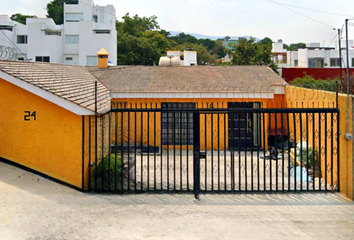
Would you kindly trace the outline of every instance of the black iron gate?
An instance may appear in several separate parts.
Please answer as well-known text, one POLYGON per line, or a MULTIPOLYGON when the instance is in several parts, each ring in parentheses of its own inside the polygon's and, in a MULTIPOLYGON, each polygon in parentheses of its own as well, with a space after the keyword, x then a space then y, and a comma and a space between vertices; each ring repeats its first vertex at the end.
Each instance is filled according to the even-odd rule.
POLYGON ((216 192, 220 193, 233 192, 248 192, 339 191, 339 109, 302 109, 223 108, 219 109, 200 109, 191 104, 185 104, 168 107, 167 102, 165 107, 153 106, 142 108, 137 105, 114 110, 97 121, 98 136, 92 140, 95 146, 95 157, 90 163, 89 189, 98 192, 126 193, 135 192, 193 192, 197 194, 201 192, 216 192), (246 123, 249 129, 247 133, 240 126, 236 127, 248 114, 253 120, 246 123), (241 136, 246 133, 251 138, 241 136))

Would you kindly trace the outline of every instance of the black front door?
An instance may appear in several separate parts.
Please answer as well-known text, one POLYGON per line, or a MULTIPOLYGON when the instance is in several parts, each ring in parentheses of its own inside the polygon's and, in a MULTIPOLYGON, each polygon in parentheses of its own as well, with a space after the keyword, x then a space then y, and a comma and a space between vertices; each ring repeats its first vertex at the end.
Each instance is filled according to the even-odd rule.
POLYGON ((257 118, 257 115, 252 112, 253 108, 259 107, 260 103, 228 103, 228 109, 238 109, 243 108, 250 109, 250 111, 244 112, 230 112, 228 120, 228 132, 229 146, 230 148, 246 150, 256 146, 258 141, 258 135, 257 130, 259 126, 257 118))

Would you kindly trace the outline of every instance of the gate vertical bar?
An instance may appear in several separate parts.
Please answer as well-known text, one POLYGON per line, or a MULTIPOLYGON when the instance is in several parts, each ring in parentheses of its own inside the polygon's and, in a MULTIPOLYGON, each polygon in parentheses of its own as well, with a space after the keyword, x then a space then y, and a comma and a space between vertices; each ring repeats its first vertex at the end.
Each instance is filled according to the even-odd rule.
MULTIPOLYGON (((308 161, 309 155, 308 156, 309 152, 308 148, 309 146, 309 131, 308 133, 309 129, 308 127, 309 123, 309 119, 308 115, 310 114, 306 113, 306 144, 307 142, 306 147, 306 156, 307 154, 306 159, 307 159, 306 168, 306 174, 307 172, 306 177, 307 177, 306 182, 306 189, 308 192, 309 188, 309 165, 308 161)), ((314 146, 313 147, 314 149, 314 146)))
MULTIPOLYGON (((108 123, 108 162, 109 160, 108 165, 108 169, 111 169, 111 146, 110 148, 111 144, 111 113, 108 113, 108 118, 109 116, 108 123)), ((110 193, 111 189, 111 171, 109 171, 108 174, 108 190, 110 193)))
MULTIPOLYGON (((272 146, 270 146, 271 139, 268 139, 269 150, 270 156, 269 162, 270 164, 270 169, 269 178, 270 178, 269 185, 270 183, 269 187, 271 193, 272 191, 272 174, 273 176, 272 171, 272 154, 271 150, 272 146)), ((268 116, 269 120, 269 131, 271 131, 271 119, 272 117, 270 112, 268 116)))
MULTIPOLYGON (((154 111, 154 191, 158 190, 157 189, 156 182, 156 140, 157 134, 156 125, 157 127, 156 122, 156 111, 154 111)), ((156 106, 155 108, 157 108, 156 106)))
POLYGON ((278 126, 277 121, 278 123, 278 119, 277 117, 278 113, 275 113, 275 144, 274 142, 275 146, 275 152, 276 168, 276 180, 275 178, 276 186, 276 191, 278 191, 278 183, 279 185, 278 180, 278 139, 279 141, 278 132, 278 126))
MULTIPOLYGON (((128 185, 128 192, 130 192, 130 129, 131 131, 130 122, 130 117, 131 113, 130 112, 126 113, 128 114, 127 131, 128 136, 126 137, 128 137, 127 142, 127 159, 128 165, 126 171, 127 171, 128 185)), ((130 103, 130 108, 132 108, 132 106, 130 103)), ((124 162, 123 160, 123 165, 122 165, 124 168, 124 162)))
MULTIPOLYGON (((266 125, 265 123, 266 117, 265 113, 262 113, 262 118, 263 140, 263 173, 263 190, 265 191, 267 190, 266 181, 266 125)), ((269 141, 268 143, 268 152, 269 150, 269 141)))
POLYGON ((102 192, 104 192, 104 180, 105 182, 104 175, 104 171, 106 170, 104 166, 105 166, 104 161, 104 117, 102 114, 100 123, 101 129, 101 162, 102 166, 101 175, 101 182, 102 192))
MULTIPOLYGON (((313 126, 313 137, 312 144, 314 150, 316 138, 315 125, 315 121, 316 117, 314 112, 313 114, 313 123, 311 124, 313 124, 312 128, 313 126)), ((312 181, 313 187, 313 191, 315 191, 315 171, 313 171, 313 183, 312 181)), ((314 170, 315 166, 313 162, 313 166, 312 166, 314 170)))
POLYGON ((217 138, 218 144, 217 142, 218 154, 218 191, 220 194, 220 115, 218 112, 217 117, 217 122, 218 120, 217 129, 217 138))
MULTIPOLYGON (((143 123, 144 113, 145 112, 141 111, 141 115, 140 119, 141 123, 140 125, 141 125, 140 133, 141 137, 140 142, 141 142, 140 147, 140 154, 141 160, 140 158, 141 166, 141 185, 140 190, 143 191, 143 186, 144 182, 143 175, 144 167, 143 150, 144 141, 143 143, 144 134, 143 136, 144 127, 143 123)), ((141 109, 143 109, 143 103, 141 103, 141 109)))
POLYGON ((193 188, 196 199, 199 199, 200 189, 200 123, 199 114, 196 110, 194 113, 193 111, 193 143, 194 157, 193 161, 194 171, 194 186, 193 188))
MULTIPOLYGON (((150 116, 151 112, 149 110, 147 113, 147 186, 148 192, 150 189, 150 116)), ((150 107, 151 109, 151 104, 150 107)))
POLYGON ((230 145, 231 143, 231 188, 233 194, 235 190, 235 170, 234 147, 234 137, 235 139, 234 132, 234 113, 230 112, 229 113, 228 117, 229 121, 229 125, 228 128, 232 130, 230 131, 229 129, 229 134, 231 134, 231 142, 230 144, 230 140, 229 143, 230 145), (231 118, 231 123, 230 121, 231 118))
MULTIPOLYGON (((293 165, 294 169, 294 190, 296 193, 297 187, 297 159, 296 161, 297 157, 297 152, 295 148, 294 155, 294 167, 293 165)), ((294 111, 293 116, 294 132, 294 141, 296 145, 297 142, 297 130, 296 132, 297 126, 296 118, 296 114, 294 111)))
MULTIPOLYGON (((207 179, 208 173, 207 175, 208 171, 207 172, 208 168, 208 155, 207 157, 208 153, 207 136, 207 115, 205 112, 204 117, 205 121, 204 125, 205 131, 205 191, 206 193, 208 188, 207 181, 208 183, 207 179)), ((208 106, 207 107, 208 109, 208 106)))
MULTIPOLYGON (((173 147, 173 163, 174 161, 173 168, 173 190, 176 191, 176 139, 177 141, 176 134, 176 128, 177 124, 176 113, 174 110, 173 115, 173 147)), ((175 107, 178 108, 178 105, 175 107)))
POLYGON ((214 121, 213 116, 215 114, 211 113, 211 170, 210 168, 211 176, 211 191, 214 192, 214 162, 213 163, 214 159, 214 145, 213 147, 214 143, 213 140, 214 136, 213 121, 214 121))
POLYGON ((97 192, 97 170, 98 153, 98 129, 97 122, 98 118, 97 113, 98 115, 97 108, 97 81, 95 81, 95 177, 94 175, 95 181, 95 192, 97 192))
POLYGON ((333 168, 334 160, 333 156, 334 142, 334 113, 331 113, 331 187, 333 191, 334 183, 333 168))
POLYGON ((284 166, 285 162, 284 157, 285 159, 284 153, 285 149, 284 142, 284 135, 285 131, 284 126, 284 117, 282 112, 281 115, 281 146, 282 150, 281 148, 282 156, 282 191, 284 194, 285 188, 285 179, 284 174, 285 168, 284 166))
MULTIPOLYGON (((169 155, 170 141, 169 124, 170 114, 173 114, 168 111, 166 112, 167 116, 167 129, 166 127, 167 133, 167 139, 166 137, 167 145, 167 151, 166 149, 167 155, 167 167, 166 171, 167 175, 167 191, 169 191, 169 185, 170 187, 169 180, 169 155)), ((173 139, 172 137, 171 139, 173 139)), ((168 108, 168 105, 167 106, 168 108)))
POLYGON ((117 191, 117 173, 118 175, 117 170, 117 153, 118 153, 117 149, 118 133, 118 113, 116 112, 114 113, 115 119, 115 130, 114 128, 115 134, 114 133, 115 137, 114 151, 115 155, 115 176, 114 191, 117 191))
POLYGON ((337 132, 336 136, 337 142, 337 174, 337 191, 340 192, 340 177, 339 179, 340 173, 340 116, 338 111, 337 114, 337 132))
POLYGON ((287 153, 288 157, 288 191, 290 191, 291 185, 290 183, 291 179, 290 175, 291 175, 290 171, 291 163, 291 151, 290 140, 291 136, 290 131, 290 116, 288 111, 287 116, 287 125, 289 141, 288 150, 288 155, 287 153))
MULTIPOLYGON (((183 176, 182 177, 183 170, 183 166, 182 157, 183 153, 182 148, 182 140, 183 142, 182 134, 183 134, 182 130, 183 112, 181 112, 179 113, 180 117, 179 131, 180 137, 180 168, 179 166, 180 172, 180 191, 184 190, 183 189, 183 180, 182 182, 183 176)), ((187 146, 188 148, 188 144, 187 142, 187 146)))
POLYGON ((227 133, 226 135, 226 115, 224 112, 224 183, 225 187, 224 188, 226 192, 227 190, 227 179, 226 174, 227 176, 226 167, 227 162, 226 159, 227 154, 226 149, 226 141, 227 143, 226 137, 227 133))
MULTIPOLYGON (((134 132, 135 130, 134 136, 135 134, 134 139, 135 143, 134 144, 134 157, 135 161, 134 165, 134 190, 136 193, 137 187, 137 111, 135 111, 134 114, 134 132)), ((135 109, 137 109, 137 103, 135 103, 135 109)))
POLYGON ((260 154, 261 136, 260 137, 261 132, 260 119, 260 113, 257 113, 256 117, 257 121, 257 153, 257 191, 260 192, 260 154))
POLYGON ((253 153, 254 137, 254 116, 252 112, 250 112, 251 126, 251 144, 250 148, 251 154, 250 153, 251 157, 251 190, 253 193, 254 189, 254 164, 253 153))
POLYGON ((325 153, 325 157, 324 161, 325 159, 324 167, 325 173, 324 171, 325 177, 324 176, 325 181, 324 179, 325 187, 325 191, 326 193, 328 189, 327 188, 327 159, 328 155, 327 153, 328 145, 327 140, 328 142, 328 135, 327 128, 328 130, 327 119, 328 115, 329 114, 325 113, 325 138, 324 136, 325 142, 325 147, 324 145, 325 153))
POLYGON ((187 190, 189 193, 189 143, 190 145, 189 137, 190 139, 189 132, 189 119, 190 113, 188 112, 186 113, 187 119, 186 118, 187 124, 186 123, 187 130, 187 139, 186 156, 186 167, 187 175, 186 173, 187 181, 187 190))
MULTIPOLYGON (((321 141, 322 143, 321 134, 322 130, 321 126, 322 126, 321 122, 322 118, 322 113, 319 113, 318 119, 319 123, 318 125, 319 127, 318 133, 319 135, 318 150, 318 156, 319 174, 319 178, 318 183, 319 187, 318 190, 321 191, 321 160, 322 150, 322 146, 321 141)), ((315 146, 313 146, 313 163, 315 163, 314 158, 315 146)), ((314 175, 314 179, 315 177, 315 166, 313 169, 314 175)))
POLYGON ((82 191, 84 191, 84 174, 85 170, 84 172, 85 164, 85 116, 82 116, 82 191))
POLYGON ((121 142, 120 147, 121 145, 121 160, 120 158, 121 164, 121 171, 120 175, 121 183, 121 192, 124 192, 124 177, 123 179, 124 174, 123 170, 124 164, 124 154, 123 156, 124 142, 124 113, 122 110, 121 115, 121 126, 120 130, 121 132, 120 136, 121 142))
POLYGON ((302 118, 302 113, 299 114, 300 118, 300 156, 301 166, 300 170, 301 168, 300 175, 300 191, 304 190, 303 189, 303 128, 302 121, 303 123, 302 118))
POLYGON ((239 187, 238 191, 241 191, 241 181, 242 183, 241 178, 241 128, 240 121, 241 123, 240 118, 241 116, 239 110, 238 113, 238 119, 237 117, 238 123, 238 146, 239 162, 239 166, 238 170, 239 176, 239 187))
POLYGON ((247 194, 248 186, 248 181, 247 176, 248 178, 247 172, 248 168, 247 159, 247 138, 246 138, 248 131, 248 121, 249 117, 248 116, 248 112, 246 112, 244 118, 244 136, 244 143, 243 141, 244 147, 244 168, 245 186, 245 191, 247 194))
POLYGON ((88 189, 90 193, 91 189, 91 116, 89 116, 89 130, 88 132, 89 136, 89 140, 88 138, 89 142, 88 151, 89 155, 88 168, 88 189))

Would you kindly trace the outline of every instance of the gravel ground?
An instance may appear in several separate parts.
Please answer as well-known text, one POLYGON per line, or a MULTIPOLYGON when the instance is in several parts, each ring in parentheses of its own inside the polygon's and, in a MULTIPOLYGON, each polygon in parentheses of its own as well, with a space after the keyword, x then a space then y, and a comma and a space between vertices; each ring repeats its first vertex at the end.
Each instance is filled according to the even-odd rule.
POLYGON ((338 194, 330 194, 244 195, 201 195, 201 201, 195 201, 193 195, 114 195, 96 195, 79 192, 0 162, 0 239, 8 240, 17 239, 35 240, 62 239, 192 239, 354 239, 354 203, 338 194))

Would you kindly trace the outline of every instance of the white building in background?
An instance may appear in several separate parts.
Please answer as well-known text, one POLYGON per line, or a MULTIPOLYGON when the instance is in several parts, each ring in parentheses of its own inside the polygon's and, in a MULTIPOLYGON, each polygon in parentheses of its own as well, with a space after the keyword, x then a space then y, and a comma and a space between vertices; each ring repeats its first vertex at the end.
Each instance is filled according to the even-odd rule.
POLYGON ((163 66, 167 67, 174 66, 197 66, 197 51, 189 50, 184 50, 182 54, 181 51, 177 50, 170 50, 168 51, 167 52, 167 56, 163 57, 161 57, 159 62, 159 66, 163 66))
MULTIPOLYGON (((273 61, 278 65, 280 69, 289 67, 310 68, 336 68, 340 67, 339 48, 339 43, 340 42, 336 41, 335 47, 321 47, 320 43, 308 43, 305 48, 299 49, 292 51, 288 51, 284 49, 284 45, 282 41, 278 41, 277 43, 273 43, 273 61)), ((353 40, 350 40, 348 46, 349 44, 349 67, 354 68, 354 47, 353 40)), ((346 41, 342 40, 341 44, 342 60, 342 65, 344 69, 346 66, 346 41)))
POLYGON ((97 53, 100 49, 105 48, 109 54, 109 62, 113 65, 117 65, 117 50, 116 13, 113 5, 101 6, 95 6, 92 0, 80 0, 78 4, 64 4, 64 24, 60 25, 56 25, 52 19, 46 18, 30 18, 26 20, 26 25, 13 21, 6 15, 0 15, 0 46, 11 48, 16 52, 16 60, 22 60, 39 61, 55 63, 61 63, 73 65, 92 65, 97 66, 98 60, 97 53))

